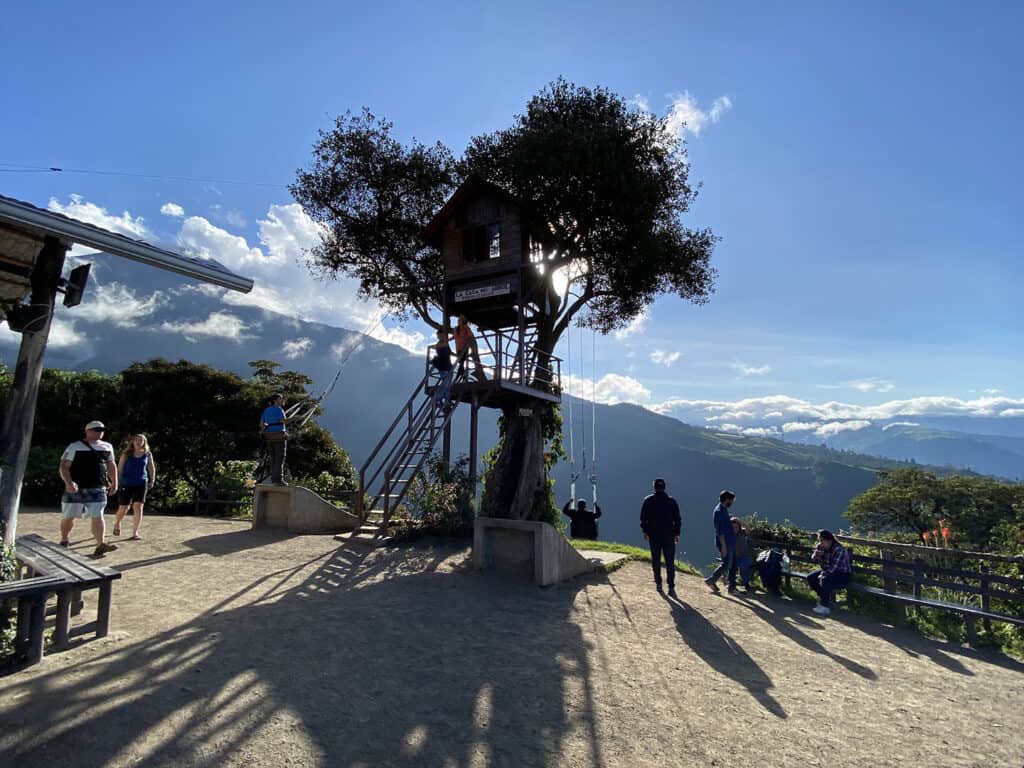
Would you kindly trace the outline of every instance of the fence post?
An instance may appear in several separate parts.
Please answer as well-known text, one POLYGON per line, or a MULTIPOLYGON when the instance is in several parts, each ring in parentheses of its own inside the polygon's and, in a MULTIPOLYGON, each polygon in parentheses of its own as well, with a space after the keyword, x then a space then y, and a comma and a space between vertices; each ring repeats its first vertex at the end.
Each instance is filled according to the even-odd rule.
POLYGON ((792 568, 792 553, 791 549, 788 545, 785 550, 787 558, 790 564, 790 568, 784 572, 784 577, 785 581, 787 590, 791 589, 791 574, 790 572, 792 568))
MULTIPOLYGON (((983 575, 980 581, 981 597, 981 607, 983 611, 990 612, 989 582, 985 575, 989 574, 989 569, 987 565, 983 563, 980 566, 980 571, 983 575)), ((986 632, 991 636, 991 621, 987 618, 983 618, 983 626, 986 632)))
MULTIPOLYGON (((893 571, 889 568, 888 564, 894 561, 889 551, 879 546, 880 558, 883 562, 882 567, 883 588, 886 592, 895 593, 898 591, 896 578, 893 571)), ((888 600, 889 607, 895 611, 896 615, 896 625, 901 626, 905 625, 906 615, 905 605, 894 600, 888 600)))

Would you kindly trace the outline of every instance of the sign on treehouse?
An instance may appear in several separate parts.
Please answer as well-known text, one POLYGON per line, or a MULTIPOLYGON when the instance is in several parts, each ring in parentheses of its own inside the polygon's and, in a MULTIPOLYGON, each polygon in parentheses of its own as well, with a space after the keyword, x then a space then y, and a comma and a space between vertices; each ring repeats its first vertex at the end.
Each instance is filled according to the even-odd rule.
POLYGON ((461 303, 511 294, 513 290, 513 283, 511 279, 505 279, 476 284, 462 288, 457 288, 454 293, 454 299, 456 303, 461 303))

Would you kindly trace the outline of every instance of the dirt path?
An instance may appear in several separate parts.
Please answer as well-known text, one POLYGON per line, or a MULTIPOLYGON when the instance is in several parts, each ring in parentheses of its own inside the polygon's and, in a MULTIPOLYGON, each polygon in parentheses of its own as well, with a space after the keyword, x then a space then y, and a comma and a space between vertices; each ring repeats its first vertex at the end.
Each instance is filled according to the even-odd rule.
MULTIPOLYGON (((647 564, 630 564, 610 575, 586 578, 545 590, 470 573, 467 548, 439 543, 401 550, 338 549, 333 537, 250 532, 245 524, 205 519, 151 517, 142 542, 126 542, 106 560, 125 574, 115 587, 112 632, 104 641, 82 637, 70 650, 50 655, 37 667, 0 679, 0 752, 3 764, 25 768, 60 766, 567 766, 973 766, 1022 768, 1024 758, 1024 664, 931 641, 854 616, 823 621, 785 600, 712 596, 695 577, 681 578, 681 605, 655 594, 647 564)), ((23 514, 19 531, 55 535, 56 514, 23 514)), ((84 525, 71 536, 86 551, 84 525)))

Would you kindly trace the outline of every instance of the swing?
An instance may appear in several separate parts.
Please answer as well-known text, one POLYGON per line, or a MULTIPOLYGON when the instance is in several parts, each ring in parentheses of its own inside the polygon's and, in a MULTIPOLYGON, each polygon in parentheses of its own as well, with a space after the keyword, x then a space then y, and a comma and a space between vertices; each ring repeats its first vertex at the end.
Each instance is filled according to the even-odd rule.
MULTIPOLYGON (((576 490, 576 482, 582 475, 588 479, 592 487, 592 503, 596 510, 598 499, 597 463, 596 442, 596 334, 592 329, 592 359, 591 374, 592 392, 591 407, 592 411, 591 428, 592 447, 589 474, 587 469, 586 434, 584 404, 583 398, 579 398, 582 435, 582 464, 579 472, 576 468, 574 437, 575 430, 573 408, 570 404, 569 410, 570 474, 570 498, 573 505, 577 503, 576 490)), ((571 329, 567 336, 567 359, 570 375, 572 377, 572 334, 571 329)), ((580 355, 579 372, 583 373, 582 351, 580 355)), ((581 326, 580 331, 580 346, 582 350, 583 342, 583 330, 581 326)))

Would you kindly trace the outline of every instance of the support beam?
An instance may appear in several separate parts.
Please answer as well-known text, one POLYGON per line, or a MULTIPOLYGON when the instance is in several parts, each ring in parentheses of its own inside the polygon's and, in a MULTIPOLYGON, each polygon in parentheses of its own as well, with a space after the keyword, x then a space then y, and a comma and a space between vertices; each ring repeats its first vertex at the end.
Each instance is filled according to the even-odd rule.
POLYGON ((44 355, 53 315, 53 311, 67 246, 56 238, 48 237, 36 260, 31 277, 31 305, 46 306, 46 313, 38 323, 38 327, 27 326, 23 334, 0 436, 0 519, 3 523, 4 543, 10 545, 15 541, 20 493, 28 458, 44 355))
POLYGON ((472 396, 470 415, 470 436, 469 459, 469 476, 470 484, 473 490, 474 498, 477 490, 477 465, 478 443, 478 425, 479 397, 475 391, 472 396))

